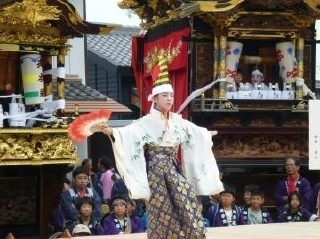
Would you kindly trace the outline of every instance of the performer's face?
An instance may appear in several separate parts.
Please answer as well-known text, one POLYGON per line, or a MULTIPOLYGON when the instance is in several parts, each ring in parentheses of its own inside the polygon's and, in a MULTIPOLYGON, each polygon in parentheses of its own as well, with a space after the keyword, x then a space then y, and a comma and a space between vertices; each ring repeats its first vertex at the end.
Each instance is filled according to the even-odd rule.
POLYGON ((157 107, 162 110, 165 111, 170 111, 172 107, 174 100, 174 94, 169 92, 164 92, 159 94, 154 97, 154 101, 157 107))

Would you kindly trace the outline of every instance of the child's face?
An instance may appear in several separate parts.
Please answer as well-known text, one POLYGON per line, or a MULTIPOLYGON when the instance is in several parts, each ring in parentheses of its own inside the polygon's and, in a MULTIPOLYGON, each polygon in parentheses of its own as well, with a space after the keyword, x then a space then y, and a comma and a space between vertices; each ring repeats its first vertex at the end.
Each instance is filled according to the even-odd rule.
POLYGON ((244 200, 246 205, 250 205, 251 203, 251 192, 249 191, 245 191, 244 194, 244 200))
POLYGON ((135 209, 134 205, 130 204, 132 203, 127 203, 127 209, 128 213, 132 213, 135 209))
POLYGON ((92 206, 89 204, 83 204, 80 208, 80 213, 81 215, 86 217, 91 216, 92 210, 92 206))
POLYGON ((296 195, 292 195, 294 196, 291 198, 290 204, 291 208, 296 209, 300 207, 300 203, 299 199, 296 195))
POLYGON ((75 185, 77 189, 85 189, 87 187, 89 180, 89 178, 87 174, 79 174, 75 176, 75 185))
POLYGON ((220 202, 223 207, 226 207, 231 206, 235 199, 233 195, 231 193, 223 192, 225 193, 221 193, 220 198, 220 202))
POLYGON ((261 208, 261 206, 264 202, 264 198, 260 196, 256 195, 252 196, 251 197, 251 207, 257 209, 261 208))
POLYGON ((116 203, 114 206, 113 210, 116 217, 124 217, 126 213, 126 205, 123 203, 116 203))

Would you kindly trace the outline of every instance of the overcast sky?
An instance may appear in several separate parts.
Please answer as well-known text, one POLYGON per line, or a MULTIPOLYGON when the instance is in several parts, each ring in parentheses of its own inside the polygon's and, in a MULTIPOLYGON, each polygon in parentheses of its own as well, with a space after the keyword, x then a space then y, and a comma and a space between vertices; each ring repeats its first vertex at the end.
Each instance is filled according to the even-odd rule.
POLYGON ((110 23, 123 24, 121 25, 132 26, 138 26, 140 22, 140 20, 136 15, 128 16, 128 10, 120 9, 117 4, 121 0, 86 0, 86 20, 90 22, 110 23))

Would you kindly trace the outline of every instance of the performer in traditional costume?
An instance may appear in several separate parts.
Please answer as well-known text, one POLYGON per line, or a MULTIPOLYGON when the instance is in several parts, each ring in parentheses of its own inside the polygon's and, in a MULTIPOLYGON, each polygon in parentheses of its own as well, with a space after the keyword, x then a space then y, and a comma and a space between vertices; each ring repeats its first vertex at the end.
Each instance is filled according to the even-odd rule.
POLYGON ((131 198, 136 199, 144 198, 147 202, 148 226, 147 233, 149 239, 186 238, 190 239, 205 238, 206 231, 202 216, 198 206, 196 195, 215 195, 224 189, 219 177, 219 171, 212 150, 212 135, 216 134, 216 131, 209 131, 205 128, 199 127, 189 121, 184 119, 178 114, 170 111, 174 100, 174 92, 169 80, 167 66, 169 55, 163 50, 158 54, 157 71, 152 74, 154 82, 152 92, 148 99, 153 101, 150 113, 129 125, 121 128, 110 128, 105 124, 97 124, 92 127, 93 132, 99 131, 114 137, 113 147, 117 168, 127 187, 131 198), (178 152, 180 146, 182 163, 178 163, 178 152))

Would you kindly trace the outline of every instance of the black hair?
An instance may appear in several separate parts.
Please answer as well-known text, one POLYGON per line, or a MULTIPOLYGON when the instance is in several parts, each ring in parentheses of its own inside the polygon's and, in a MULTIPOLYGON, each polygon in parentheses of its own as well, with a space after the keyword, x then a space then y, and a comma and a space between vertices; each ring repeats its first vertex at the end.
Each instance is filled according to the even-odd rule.
POLYGON ((88 165, 89 161, 91 161, 93 160, 89 158, 85 158, 84 160, 83 158, 82 165, 83 166, 84 166, 88 165))
POLYGON ((81 174, 84 174, 88 176, 89 176, 89 173, 87 169, 83 166, 79 166, 75 168, 72 174, 72 175, 74 179, 77 175, 81 174))
POLYGON ((299 158, 295 156, 290 156, 292 157, 287 157, 284 161, 285 166, 287 162, 290 158, 291 159, 293 160, 295 165, 298 166, 300 166, 301 163, 300 158, 299 158))
POLYGON ((251 190, 251 197, 254 196, 261 196, 259 197, 264 198, 264 191, 263 190, 259 188, 254 188, 256 189, 251 190))
POLYGON ((83 198, 78 198, 75 203, 75 206, 78 211, 80 211, 81 206, 85 204, 88 204, 92 206, 92 209, 94 209, 94 205, 93 201, 91 197, 81 197, 83 198))
POLYGON ((63 182, 69 185, 71 184, 71 182, 66 176, 63 182))
POLYGON ((257 189, 261 188, 257 185, 253 184, 248 184, 244 186, 244 192, 251 192, 256 189, 257 189))
POLYGON ((99 159, 100 164, 104 166, 104 168, 108 170, 109 169, 115 168, 114 167, 114 166, 113 162, 111 158, 107 156, 104 156, 100 158, 99 159))
POLYGON ((294 191, 296 192, 293 192, 288 195, 288 204, 290 209, 291 207, 291 202, 293 197, 296 196, 297 196, 298 199, 300 203, 299 206, 301 206, 302 202, 302 198, 300 193, 298 191, 294 191))
POLYGON ((224 183, 224 191, 220 192, 220 195, 224 193, 229 193, 233 195, 234 198, 236 195, 236 189, 234 185, 230 184, 224 183))

